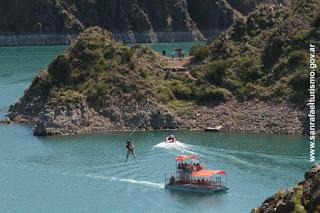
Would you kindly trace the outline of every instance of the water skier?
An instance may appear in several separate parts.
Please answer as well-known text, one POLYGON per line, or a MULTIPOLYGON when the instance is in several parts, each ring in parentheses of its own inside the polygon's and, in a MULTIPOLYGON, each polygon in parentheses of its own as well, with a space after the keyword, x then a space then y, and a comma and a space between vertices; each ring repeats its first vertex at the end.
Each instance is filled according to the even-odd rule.
POLYGON ((136 162, 137 162, 137 161, 134 149, 135 148, 131 141, 129 140, 128 139, 126 147, 127 149, 126 161, 124 162, 127 162, 129 156, 131 153, 134 158, 136 162))

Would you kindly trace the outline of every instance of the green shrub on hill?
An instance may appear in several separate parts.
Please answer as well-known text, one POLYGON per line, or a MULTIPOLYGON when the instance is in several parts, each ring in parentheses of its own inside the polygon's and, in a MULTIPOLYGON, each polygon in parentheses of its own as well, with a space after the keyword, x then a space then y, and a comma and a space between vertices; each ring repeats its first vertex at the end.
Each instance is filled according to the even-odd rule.
POLYGON ((202 85, 202 86, 196 88, 195 93, 196 99, 198 103, 203 104, 217 103, 224 102, 230 99, 230 95, 231 95, 229 91, 225 89, 221 88, 217 88, 210 86, 206 85, 202 85))
POLYGON ((288 83, 289 83, 289 85, 292 89, 293 93, 289 95, 290 99, 294 102, 297 103, 301 102, 304 103, 308 96, 309 80, 309 70, 301 67, 301 68, 294 73, 291 77, 288 83))
POLYGON ((291 52, 290 52, 288 56, 288 65, 292 66, 293 67, 300 67, 298 66, 305 67, 307 64, 308 58, 307 53, 303 50, 295 50, 291 52))
POLYGON ((160 100, 164 103, 168 103, 170 101, 175 99, 175 96, 173 92, 169 87, 169 85, 165 85, 167 84, 163 85, 158 85, 156 88, 156 92, 159 99, 160 100))
POLYGON ((237 62, 239 65, 239 66, 235 68, 236 73, 237 75, 240 79, 243 84, 245 84, 249 82, 254 82, 259 79, 263 76, 263 73, 261 69, 261 65, 258 58, 245 56, 238 59, 240 60, 237 62))
MULTIPOLYGON (((155 60, 155 53, 147 48, 141 47, 128 47, 121 43, 115 41, 110 33, 99 28, 94 27, 86 30, 79 37, 69 48, 66 52, 57 57, 49 67, 48 72, 48 78, 52 83, 51 97, 57 99, 58 94, 62 94, 67 97, 75 97, 78 93, 83 96, 88 98, 94 102, 99 100, 103 100, 105 96, 111 95, 115 97, 130 97, 138 100, 143 100, 157 93, 155 86, 161 84, 160 75, 162 59, 155 60), (65 91, 74 91, 77 93, 70 93, 65 91)), ((171 91, 159 90, 158 91, 163 101, 168 101, 174 98, 171 91)))
POLYGON ((170 87, 170 88, 177 99, 186 99, 186 100, 194 98, 193 97, 193 93, 192 84, 189 84, 182 81, 176 80, 175 80, 171 82, 170 87))
POLYGON ((266 68, 266 69, 270 69, 274 64, 278 62, 280 57, 282 54, 284 50, 285 43, 283 39, 278 35, 274 35, 274 37, 270 38, 269 39, 261 57, 263 64, 266 68))
POLYGON ((200 62, 207 57, 208 57, 209 53, 209 50, 207 46, 205 45, 195 45, 191 47, 189 54, 192 56, 193 56, 193 60, 196 62, 200 62))
POLYGON ((50 92, 49 97, 51 101, 51 102, 55 102, 72 101, 77 102, 83 100, 84 96, 80 93, 74 90, 62 90, 64 89, 53 87, 50 92))
POLYGON ((226 71, 229 65, 228 61, 226 60, 221 60, 219 61, 214 61, 210 63, 207 65, 207 69, 205 75, 205 79, 212 84, 219 86, 221 86, 226 75, 226 71))

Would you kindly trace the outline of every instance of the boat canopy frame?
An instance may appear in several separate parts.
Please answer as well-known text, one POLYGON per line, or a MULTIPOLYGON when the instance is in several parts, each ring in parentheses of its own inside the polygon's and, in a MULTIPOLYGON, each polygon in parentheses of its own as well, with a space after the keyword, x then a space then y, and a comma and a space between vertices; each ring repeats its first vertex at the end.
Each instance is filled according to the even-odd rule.
POLYGON ((196 161, 200 161, 200 160, 197 156, 193 155, 180 155, 176 157, 176 161, 184 161, 190 159, 188 160, 196 161))
POLYGON ((192 175, 192 173, 188 172, 173 171, 168 173, 166 173, 165 180, 165 184, 171 185, 186 186, 194 188, 205 188, 216 189, 218 190, 223 188, 227 188, 227 173, 222 170, 209 170, 210 171, 214 171, 215 174, 209 175, 211 176, 205 175, 204 176, 198 175, 192 175))

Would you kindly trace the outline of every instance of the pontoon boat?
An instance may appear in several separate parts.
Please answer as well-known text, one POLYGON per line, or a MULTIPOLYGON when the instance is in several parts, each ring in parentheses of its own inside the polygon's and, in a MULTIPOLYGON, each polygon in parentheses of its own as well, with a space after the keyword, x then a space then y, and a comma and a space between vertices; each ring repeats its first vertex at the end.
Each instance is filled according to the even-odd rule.
POLYGON ((229 189, 227 186, 227 175, 225 171, 221 170, 212 170, 206 169, 204 165, 202 165, 198 157, 191 155, 181 155, 176 157, 176 171, 170 172, 166 174, 165 181, 165 187, 166 189, 187 191, 205 193, 211 193, 223 191, 227 191, 229 189))

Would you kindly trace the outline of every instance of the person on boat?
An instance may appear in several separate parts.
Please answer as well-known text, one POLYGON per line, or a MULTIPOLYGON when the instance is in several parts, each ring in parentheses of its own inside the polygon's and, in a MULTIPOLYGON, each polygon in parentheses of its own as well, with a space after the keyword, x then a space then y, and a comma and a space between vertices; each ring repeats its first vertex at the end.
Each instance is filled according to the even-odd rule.
POLYGON ((205 184, 205 182, 203 178, 202 177, 201 184, 203 187, 205 184))
POLYGON ((175 177, 173 176, 171 176, 170 180, 170 184, 175 184, 175 177))
POLYGON ((200 179, 198 179, 197 182, 198 187, 200 187, 201 183, 200 179))
POLYGON ((174 50, 171 54, 173 60, 175 60, 175 58, 176 52, 174 50))
POLYGON ((179 162, 178 165, 178 169, 181 170, 182 170, 183 167, 181 162, 179 162))
POLYGON ((198 163, 196 165, 196 170, 199 171, 203 169, 201 165, 198 163))
POLYGON ((185 171, 188 172, 190 167, 189 168, 189 164, 187 162, 185 165, 185 171))
POLYGON ((176 141, 176 140, 174 136, 175 135, 171 135, 167 137, 166 136, 165 142, 168 143, 175 143, 176 141))
POLYGON ((127 149, 126 161, 124 162, 127 162, 129 156, 131 153, 134 158, 136 162, 137 162, 137 161, 134 149, 135 148, 131 141, 129 140, 128 139, 126 147, 127 149))
POLYGON ((190 170, 190 164, 186 164, 186 171, 189 172, 190 170))
POLYGON ((199 164, 199 170, 203 170, 204 169, 203 165, 199 164))
POLYGON ((195 170, 197 171, 201 170, 199 168, 199 163, 196 163, 195 166, 195 170))
POLYGON ((187 170, 187 163, 184 163, 183 166, 183 172, 186 172, 187 170))

